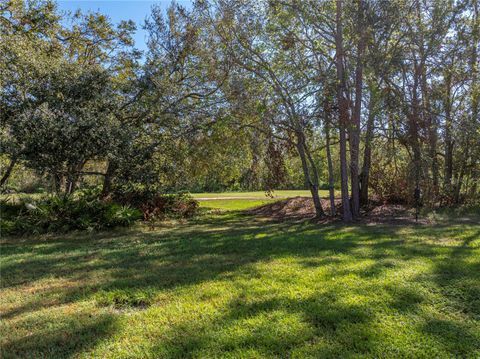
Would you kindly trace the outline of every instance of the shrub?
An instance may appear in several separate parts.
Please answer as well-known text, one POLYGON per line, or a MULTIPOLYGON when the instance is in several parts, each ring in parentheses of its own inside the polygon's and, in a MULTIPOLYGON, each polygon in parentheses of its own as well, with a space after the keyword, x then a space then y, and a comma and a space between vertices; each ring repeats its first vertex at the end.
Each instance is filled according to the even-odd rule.
POLYGON ((0 201, 0 208, 1 212, 0 227, 2 234, 36 234, 52 232, 65 232, 73 230, 97 230, 121 226, 130 226, 136 221, 142 218, 150 223, 167 218, 187 218, 193 216, 198 208, 198 202, 186 193, 161 195, 156 192, 141 190, 118 192, 108 201, 100 199, 100 192, 98 188, 90 188, 78 192, 71 196, 49 196, 34 200, 30 198, 26 199, 20 199, 15 202, 6 200, 0 201))
POLYGON ((137 208, 142 212, 144 220, 151 221, 168 218, 189 218, 196 214, 199 206, 197 201, 188 193, 168 194, 159 194, 158 192, 151 190, 137 189, 131 190, 123 191, 117 190, 113 196, 114 201, 137 208))
POLYGON ((393 204, 407 204, 413 200, 413 182, 405 174, 406 171, 398 171, 394 164, 387 162, 386 164, 379 161, 372 161, 370 172, 370 186, 374 195, 382 202, 393 204))
POLYGON ((23 200, 13 205, 4 200, 0 204, 2 215, 0 223, 2 234, 35 234, 51 232, 65 232, 73 230, 96 230, 121 226, 129 226, 142 217, 138 209, 102 201, 97 196, 81 194, 74 197, 52 196, 34 201, 27 201, 23 200))

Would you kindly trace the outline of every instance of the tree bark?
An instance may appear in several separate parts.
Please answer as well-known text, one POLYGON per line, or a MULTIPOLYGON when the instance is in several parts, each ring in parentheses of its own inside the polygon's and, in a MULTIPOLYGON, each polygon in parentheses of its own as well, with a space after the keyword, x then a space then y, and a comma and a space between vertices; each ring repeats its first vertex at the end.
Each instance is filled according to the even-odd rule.
POLYGON ((373 90, 370 91, 367 125, 365 140, 365 145, 363 159, 363 164, 360 179, 360 205, 367 205, 369 200, 369 178, 371 163, 371 148, 373 137, 374 130, 375 110, 376 105, 375 102, 376 101, 375 96, 373 90))
POLYGON ((297 133, 297 150, 301 159, 303 172, 304 172, 305 184, 309 189, 311 193, 314 204, 316 215, 319 219, 325 215, 322 207, 320 198, 318 192, 318 183, 315 179, 318 179, 318 175, 316 172, 316 167, 312 168, 314 178, 312 181, 308 160, 312 165, 312 159, 307 157, 307 154, 305 150, 305 139, 303 133, 297 133))
POLYGON ((59 194, 61 193, 64 186, 64 176, 60 173, 55 173, 53 176, 55 190, 57 194, 59 194))
POLYGON ((432 114, 430 100, 429 89, 427 83, 427 69, 422 47, 421 75, 422 103, 422 116, 427 126, 429 142, 429 155, 431 163, 432 182, 431 195, 432 200, 434 201, 438 194, 439 182, 438 178, 439 174, 437 158, 437 129, 436 120, 432 114))
POLYGON ((414 69, 414 80, 412 96, 412 112, 409 117, 409 141, 412 148, 413 156, 413 168, 414 174, 415 188, 420 188, 421 166, 421 153, 419 137, 419 105, 418 92, 420 72, 420 68, 415 62, 414 69))
POLYGON ((473 21, 472 38, 471 45, 472 43, 471 60, 471 65, 472 94, 472 98, 471 102, 472 110, 473 121, 480 121, 480 83, 479 85, 480 79, 478 78, 479 66, 477 57, 477 53, 480 39, 480 28, 479 5, 477 0, 473 0, 473 21))
POLYGON ((469 155, 469 148, 467 145, 463 158, 456 182, 454 194, 454 201, 455 205, 460 203, 460 198, 461 190, 465 174, 466 167, 469 155))
POLYGON ((304 147, 307 158, 310 164, 312 175, 313 173, 313 180, 310 189, 314 203, 316 211, 316 217, 321 217, 325 216, 325 215, 318 192, 319 188, 319 182, 318 171, 314 161, 306 145, 304 140, 304 147))
POLYGON ((445 147, 445 157, 444 180, 444 190, 447 195, 450 196, 452 195, 452 188, 453 166, 453 150, 454 146, 452 138, 452 128, 451 105, 451 77, 452 75, 449 70, 445 77, 445 81, 446 91, 444 100, 445 122, 445 133, 444 137, 445 147))
POLYGON ((358 34, 361 34, 357 44, 357 58, 355 74, 355 101, 352 122, 350 126, 350 134, 349 138, 350 144, 350 166, 351 182, 352 204, 352 215, 355 217, 359 216, 360 212, 360 196, 359 192, 360 188, 359 181, 359 156, 361 111, 363 86, 363 56, 365 45, 365 34, 363 24, 363 4, 362 0, 358 0, 357 19, 357 30, 358 34))
POLYGON ((11 160, 6 170, 6 171, 0 180, 0 187, 1 187, 6 183, 10 176, 13 169, 17 162, 17 157, 13 156, 11 160))
POLYGON ((111 192, 113 175, 115 172, 117 168, 117 166, 114 161, 110 160, 108 163, 106 172, 104 178, 102 190, 101 195, 102 198, 105 198, 109 196, 111 192))
MULTIPOLYGON (((478 131, 480 124, 480 86, 479 69, 478 48, 480 45, 480 12, 478 0, 473 0, 473 20, 472 37, 471 67, 472 95, 471 97, 472 127, 478 131)), ((474 140, 471 146, 472 146, 472 162, 480 158, 480 146, 474 140)))
POLYGON ((345 97, 344 59, 343 48, 343 36, 342 13, 342 0, 336 0, 336 34, 335 38, 336 46, 336 60, 337 82, 337 99, 339 107, 339 125, 340 157, 341 190, 343 214, 343 221, 348 222, 352 221, 352 216, 349 199, 348 180, 347 157, 346 128, 349 121, 348 107, 348 103, 345 97))
POLYGON ((331 158, 330 137, 330 107, 326 100, 325 102, 324 108, 325 118, 325 127, 326 147, 326 151, 328 167, 329 192, 330 208, 330 213, 332 217, 336 215, 335 201, 334 192, 334 177, 332 157, 331 158))

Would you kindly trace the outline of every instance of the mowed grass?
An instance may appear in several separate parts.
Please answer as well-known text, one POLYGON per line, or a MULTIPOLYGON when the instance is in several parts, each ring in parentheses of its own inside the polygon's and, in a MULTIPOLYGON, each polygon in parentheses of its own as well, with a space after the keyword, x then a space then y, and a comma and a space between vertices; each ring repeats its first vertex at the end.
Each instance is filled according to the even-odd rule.
POLYGON ((480 354, 480 226, 473 224, 445 224, 433 226, 369 226, 317 225, 309 223, 274 223, 228 211, 220 215, 200 217, 186 223, 168 223, 153 232, 142 226, 129 230, 4 240, 1 247, 0 344, 3 358, 260 358, 282 357, 303 358, 393 357, 478 358, 480 354))
MULTIPOLYGON (((286 198, 301 196, 307 197, 311 196, 310 191, 306 190, 279 190, 273 192, 269 195, 265 192, 260 191, 250 192, 233 192, 211 193, 195 193, 191 195, 198 200, 201 208, 214 209, 225 211, 236 211, 249 209, 286 198)), ((319 193, 321 197, 328 197, 328 191, 320 190, 319 193)))
MULTIPOLYGON (((240 192, 232 192, 210 193, 192 193, 193 198, 219 198, 224 199, 229 198, 233 198, 266 199, 277 198, 287 198, 299 196, 305 196, 310 197, 311 195, 309 190, 275 190, 269 195, 264 191, 240 192)), ((328 190, 320 190, 319 193, 321 197, 328 197, 328 190)))
POLYGON ((237 211, 250 209, 259 206, 267 204, 279 200, 277 199, 264 200, 248 199, 216 199, 214 200, 200 200, 199 203, 200 208, 212 209, 216 210, 229 211, 237 211))

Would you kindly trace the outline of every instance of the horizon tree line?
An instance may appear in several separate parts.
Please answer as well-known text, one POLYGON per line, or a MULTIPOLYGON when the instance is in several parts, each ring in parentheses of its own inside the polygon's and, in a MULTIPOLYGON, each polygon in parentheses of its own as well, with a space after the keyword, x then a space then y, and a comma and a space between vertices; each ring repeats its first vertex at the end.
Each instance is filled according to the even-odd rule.
POLYGON ((414 203, 416 191, 421 191, 425 206, 456 205, 468 202, 478 203, 480 170, 479 53, 480 25, 478 0, 395 0, 391 1, 345 0, 197 0, 187 8, 174 3, 166 10, 155 5, 144 26, 148 33, 148 50, 143 54, 136 50, 131 37, 137 26, 128 20, 114 26, 104 13, 61 14, 52 0, 10 0, 0 4, 0 99, 2 166, 0 185, 5 187, 15 166, 30 169, 50 180, 55 191, 71 195, 87 177, 99 178, 104 198, 118 186, 146 186, 165 190, 244 186, 249 188, 270 190, 301 181, 311 193, 317 216, 327 215, 319 194, 320 187, 330 189, 330 215, 335 215, 335 188, 340 188, 342 217, 347 222, 360 216, 360 209, 374 198, 389 202, 414 203), (69 17, 73 25, 65 26, 64 18, 69 17))

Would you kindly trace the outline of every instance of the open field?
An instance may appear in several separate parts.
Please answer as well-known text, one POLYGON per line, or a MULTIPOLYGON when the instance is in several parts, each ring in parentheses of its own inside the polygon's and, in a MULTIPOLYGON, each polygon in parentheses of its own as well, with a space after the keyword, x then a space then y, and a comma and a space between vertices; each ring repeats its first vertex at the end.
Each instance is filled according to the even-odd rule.
POLYGON ((235 211, 244 210, 252 208, 276 201, 279 199, 263 199, 263 200, 243 198, 242 199, 232 198, 228 198, 226 199, 200 200, 199 199, 199 204, 201 208, 213 209, 217 210, 228 211, 235 211))
MULTIPOLYGON (((200 207, 205 208, 225 210, 243 210, 266 204, 281 199, 301 196, 310 197, 311 195, 308 190, 277 190, 272 193, 272 197, 261 191, 247 192, 233 192, 211 193, 193 193, 192 196, 198 200, 200 204, 200 207)), ((328 197, 328 191, 320 190, 319 193, 321 197, 328 197)))
POLYGON ((97 357, 120 358, 177 358, 200 357, 258 358, 265 357, 480 357, 480 226, 470 224, 441 224, 434 226, 347 226, 332 224, 320 226, 308 223, 276 223, 232 212, 217 215, 200 217, 187 223, 166 223, 152 232, 141 225, 128 230, 13 239, 4 239, 2 244, 0 310, 2 314, 0 341, 3 358, 76 358, 97 357))
MULTIPOLYGON (((268 199, 272 198, 272 197, 267 196, 266 192, 260 191, 254 191, 252 192, 233 192, 211 193, 192 193, 192 197, 199 199, 212 199, 216 198, 221 199, 230 198, 241 199, 239 198, 252 199, 268 199)), ((300 196, 311 196, 310 191, 306 190, 277 190, 271 193, 274 198, 279 199, 300 196)), ((319 193, 321 197, 328 197, 328 190, 320 190, 319 193)))

